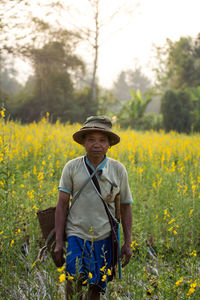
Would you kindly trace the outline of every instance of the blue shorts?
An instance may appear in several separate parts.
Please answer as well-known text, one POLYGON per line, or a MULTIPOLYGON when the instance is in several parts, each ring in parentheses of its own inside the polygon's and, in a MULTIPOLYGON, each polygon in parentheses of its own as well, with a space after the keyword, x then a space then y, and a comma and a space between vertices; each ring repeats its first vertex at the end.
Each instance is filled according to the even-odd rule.
POLYGON ((67 244, 66 263, 66 279, 69 275, 74 277, 79 274, 83 274, 83 281, 85 281, 89 284, 93 284, 98 286, 100 292, 105 293, 107 283, 113 278, 110 276, 112 256, 112 244, 111 237, 98 241, 88 241, 80 238, 76 236, 71 236, 67 238, 68 246, 67 244))

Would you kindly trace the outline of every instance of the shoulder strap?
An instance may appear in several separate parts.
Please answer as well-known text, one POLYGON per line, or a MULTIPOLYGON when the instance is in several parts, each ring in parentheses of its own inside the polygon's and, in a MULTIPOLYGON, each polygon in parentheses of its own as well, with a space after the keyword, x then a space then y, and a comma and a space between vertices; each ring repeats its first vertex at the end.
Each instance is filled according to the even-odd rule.
POLYGON ((94 172, 93 172, 91 168, 88 164, 86 160, 86 156, 85 155, 84 160, 85 164, 89 172, 90 176, 91 177, 92 175, 92 180, 96 188, 100 195, 101 195, 101 191, 99 183, 96 176, 97 170, 96 168, 94 172), (92 174, 95 172, 94 176, 93 174, 93 177, 92 174))
POLYGON ((97 168, 96 170, 95 168, 96 172, 95 171, 93 172, 91 168, 88 164, 86 160, 86 157, 84 157, 84 161, 87 168, 89 172, 90 176, 89 178, 91 178, 93 183, 95 187, 98 192, 98 194, 100 198, 101 199, 104 206, 110 222, 112 226, 113 220, 118 223, 119 223, 117 219, 114 217, 109 208, 107 204, 103 199, 101 193, 100 185, 99 184, 98 180, 96 176, 97 168))
MULTIPOLYGON (((112 276, 115 276, 116 272, 115 270, 115 266, 118 262, 119 272, 119 277, 121 280, 121 270, 120 251, 120 242, 119 225, 119 221, 114 217, 109 208, 107 203, 106 203, 102 197, 100 188, 99 183, 95 175, 95 173, 92 178, 92 181, 104 206, 106 212, 108 217, 111 228, 112 248, 112 276)), ((84 158, 85 163, 90 175, 92 172, 92 170, 86 161, 86 158, 84 158)))
MULTIPOLYGON (((70 207, 70 209, 71 209, 77 199, 83 190, 86 185, 88 184, 91 179, 93 180, 94 175, 96 179, 95 173, 96 175, 97 170, 96 168, 93 172, 91 169, 92 173, 91 171, 90 175, 84 183, 79 191, 78 191, 73 200, 73 202, 70 207)), ((85 162, 85 158, 84 156, 84 160, 85 162)))

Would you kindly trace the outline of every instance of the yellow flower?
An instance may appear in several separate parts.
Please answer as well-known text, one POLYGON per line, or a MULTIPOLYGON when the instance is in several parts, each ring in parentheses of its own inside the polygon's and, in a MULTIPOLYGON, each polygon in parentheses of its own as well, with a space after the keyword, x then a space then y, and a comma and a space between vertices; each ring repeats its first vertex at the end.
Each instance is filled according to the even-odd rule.
POLYGON ((1 110, 0 113, 2 118, 6 117, 5 116, 5 108, 1 110))
POLYGON ((183 281, 183 279, 181 279, 176 282, 176 286, 179 286, 183 281))
POLYGON ((1 230, 0 235, 3 234, 4 231, 2 231, 1 230))
POLYGON ((187 296, 189 296, 193 293, 195 292, 195 288, 191 287, 193 288, 190 288, 187 294, 187 296))
POLYGON ((107 266, 102 266, 104 267, 100 268, 100 271, 104 271, 106 267, 107 266))
POLYGON ((91 279, 93 276, 91 272, 89 272, 88 277, 91 279))
POLYGON ((191 289, 192 288, 195 288, 197 285, 196 280, 195 282, 190 284, 191 289))
POLYGON ((169 225, 175 221, 175 219, 173 219, 167 223, 169 224, 169 225))
POLYGON ((33 268, 36 264, 36 260, 32 265, 33 268))
POLYGON ((190 254, 190 256, 192 256, 196 257, 197 255, 196 250, 193 250, 190 254))
POLYGON ((38 209, 35 204, 32 208, 33 209, 38 210, 38 209))
POLYGON ((14 241, 15 240, 11 240, 10 247, 13 247, 14 241))
POLYGON ((37 171, 37 169, 35 165, 34 164, 33 170, 33 174, 36 175, 37 171))
MULTIPOLYGON (((67 279, 69 280, 73 280, 75 278, 72 276, 67 272, 67 279)), ((63 268, 63 267, 59 269, 60 270, 64 269, 63 268)), ((61 274, 60 277, 63 275, 64 275, 66 274, 61 274)), ((64 281, 64 280, 63 279, 63 281, 64 281)))
POLYGON ((132 241, 131 246, 132 249, 135 250, 136 250, 134 246, 138 246, 138 243, 136 241, 132 241))
POLYGON ((112 273, 110 269, 108 269, 107 272, 107 273, 110 277, 112 273))
POLYGON ((57 269, 57 271, 61 273, 63 270, 64 272, 65 266, 64 264, 63 267, 57 269))
POLYGON ((103 275, 101 281, 105 281, 107 278, 107 276, 105 275, 103 275))
POLYGON ((172 231, 173 227, 171 227, 167 230, 169 231, 172 231))
POLYGON ((59 281, 61 284, 64 280, 65 282, 66 277, 64 273, 60 275, 59 277, 59 281))
POLYGON ((195 209, 191 209, 189 213, 190 216, 193 212, 194 210, 195 209))
POLYGON ((176 235, 178 234, 176 230, 173 230, 173 234, 176 235))

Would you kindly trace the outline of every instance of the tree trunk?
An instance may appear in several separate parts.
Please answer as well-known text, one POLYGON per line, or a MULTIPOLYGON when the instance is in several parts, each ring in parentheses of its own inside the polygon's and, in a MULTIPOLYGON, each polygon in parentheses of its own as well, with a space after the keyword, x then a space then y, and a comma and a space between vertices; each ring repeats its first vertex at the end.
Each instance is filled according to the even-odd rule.
POLYGON ((95 102, 97 99, 97 90, 96 79, 98 63, 98 59, 99 43, 99 0, 96 0, 95 3, 95 35, 94 46, 93 46, 95 54, 94 55, 94 59, 93 70, 91 86, 92 92, 92 103, 96 103, 95 102))

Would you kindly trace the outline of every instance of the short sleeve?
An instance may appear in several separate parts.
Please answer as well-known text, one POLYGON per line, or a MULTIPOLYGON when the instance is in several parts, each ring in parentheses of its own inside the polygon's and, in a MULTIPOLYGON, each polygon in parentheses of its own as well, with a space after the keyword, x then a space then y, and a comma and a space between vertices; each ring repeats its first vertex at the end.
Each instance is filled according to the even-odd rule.
POLYGON ((71 169, 71 165, 69 161, 64 167, 62 172, 60 180, 58 189, 61 191, 63 191, 69 194, 72 194, 73 185, 72 182, 71 169))
POLYGON ((120 186, 120 194, 121 204, 128 204, 133 203, 133 201, 132 197, 128 180, 128 175, 125 167, 122 165, 121 175, 120 186))

